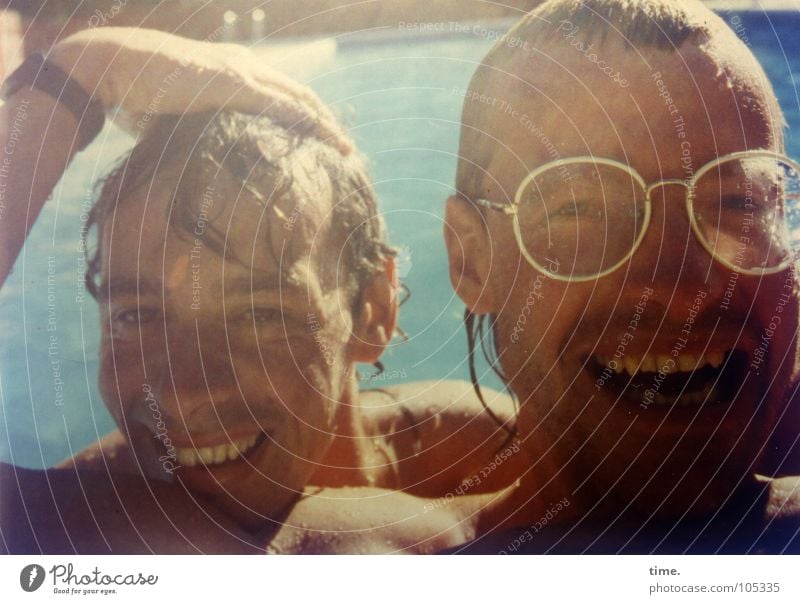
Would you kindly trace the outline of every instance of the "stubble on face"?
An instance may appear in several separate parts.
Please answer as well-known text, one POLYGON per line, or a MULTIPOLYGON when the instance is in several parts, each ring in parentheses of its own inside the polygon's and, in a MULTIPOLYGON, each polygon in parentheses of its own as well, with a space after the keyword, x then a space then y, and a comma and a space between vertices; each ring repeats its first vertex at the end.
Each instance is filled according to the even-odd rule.
MULTIPOLYGON (((782 413, 788 387, 797 377, 797 342, 789 335, 773 342, 764 374, 751 376, 731 409, 636 409, 607 386, 596 389, 597 377, 587 371, 594 353, 613 355, 644 291, 651 291, 627 353, 640 358, 647 352, 670 353, 687 319, 687 310, 702 291, 702 312, 688 339, 687 352, 739 349, 750 356, 769 319, 785 277, 741 278, 733 301, 720 310, 731 272, 721 268, 695 240, 678 191, 663 189, 653 198, 654 220, 638 254, 617 272, 593 283, 568 285, 541 276, 521 258, 508 217, 484 211, 494 264, 489 282, 496 304, 495 338, 503 372, 523 404, 520 424, 537 453, 594 500, 604 499, 612 510, 632 505, 672 515, 689 506, 707 512, 730 495, 746 474, 753 472, 777 416, 782 413)), ((553 48, 537 60, 538 71, 526 74, 522 85, 513 65, 491 66, 473 81, 473 90, 495 97, 505 94, 502 112, 479 106, 480 100, 467 100, 461 152, 458 189, 469 197, 481 196, 497 202, 514 198, 517 184, 534 168, 546 162, 581 155, 613 158, 631 164, 647 181, 685 177, 687 147, 693 170, 723 154, 746 149, 781 149, 780 112, 752 56, 724 40, 698 48, 690 45, 675 52, 643 51, 647 64, 632 51, 621 51, 612 44, 598 50, 626 76, 632 90, 622 90, 570 48, 553 48)), ((786 311, 789 325, 797 326, 796 289, 786 311)))
POLYGON ((216 200, 188 232, 166 222, 172 187, 168 178, 163 185, 121 204, 112 224, 104 228, 103 284, 127 282, 125 299, 114 293, 100 304, 104 314, 100 380, 102 393, 122 432, 132 440, 146 474, 159 478, 160 458, 173 456, 172 466, 184 466, 170 474, 196 493, 206 493, 216 504, 250 525, 276 518, 303 489, 332 438, 337 407, 347 388, 347 343, 352 326, 341 291, 323 285, 319 249, 328 243, 327 211, 320 203, 294 204, 284 199, 265 209, 239 190, 217 183, 216 200), (233 460, 199 461, 203 448, 223 446, 242 450, 233 460), (157 412, 171 449, 156 446, 157 412), (224 256, 206 239, 212 236, 222 243, 224 256), (131 321, 119 314, 130 307, 131 321))

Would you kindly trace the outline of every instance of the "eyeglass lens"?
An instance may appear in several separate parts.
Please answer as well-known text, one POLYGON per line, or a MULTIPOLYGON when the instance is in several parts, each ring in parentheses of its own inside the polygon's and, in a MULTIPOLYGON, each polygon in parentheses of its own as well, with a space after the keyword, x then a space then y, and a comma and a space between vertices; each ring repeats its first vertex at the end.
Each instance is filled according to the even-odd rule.
MULTIPOLYGON (((531 259, 541 267, 558 266, 559 273, 577 277, 596 276, 612 270, 627 258, 642 236, 646 225, 646 193, 641 183, 631 172, 619 167, 589 162, 555 165, 530 179, 520 193, 518 215, 521 242, 531 259)), ((703 171, 691 192, 693 217, 697 234, 704 246, 718 259, 744 272, 758 273, 762 270, 781 266, 789 261, 800 244, 800 176, 793 166, 772 157, 753 156, 722 161, 703 171)))
POLYGON ((600 274, 624 260, 641 235, 645 224, 645 191, 630 173, 617 167, 588 163, 573 163, 548 169, 531 179, 521 193, 518 211, 519 229, 524 247, 535 262, 543 267, 558 266, 559 272, 578 277, 600 274))
POLYGON ((792 166, 774 159, 754 156, 725 161, 715 165, 698 179, 692 195, 693 213, 699 233, 708 248, 715 256, 745 272, 756 272, 780 266, 790 260, 797 246, 798 206, 800 187, 800 176, 792 166))

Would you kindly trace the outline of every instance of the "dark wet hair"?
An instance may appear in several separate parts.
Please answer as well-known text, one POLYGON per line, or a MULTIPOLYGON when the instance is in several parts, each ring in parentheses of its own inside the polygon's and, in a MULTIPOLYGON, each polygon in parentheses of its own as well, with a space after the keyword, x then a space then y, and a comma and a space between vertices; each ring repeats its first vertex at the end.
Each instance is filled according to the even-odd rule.
MULTIPOLYGON (((330 226, 329 241, 337 234, 344 243, 334 254, 325 242, 317 247, 322 260, 337 259, 338 278, 346 280, 357 304, 358 294, 371 277, 383 269, 383 261, 396 254, 386 241, 385 228, 377 209, 376 198, 363 156, 354 151, 343 152, 331 142, 318 137, 313 123, 282 124, 270 115, 253 116, 231 111, 162 118, 111 171, 97 186, 96 199, 89 215, 87 230, 96 226, 99 233, 109 217, 137 191, 147 190, 161 173, 176 174, 168 218, 177 234, 190 238, 197 222, 200 202, 216 184, 232 183, 239 192, 268 207, 277 219, 289 219, 278 205, 298 209, 295 218, 302 220, 303 205, 313 195, 328 194, 331 198, 331 213, 325 220, 330 226)), ((100 245, 87 252, 86 286, 92 295, 97 296, 101 266, 100 245)), ((210 225, 204 231, 203 243, 219 254, 230 258, 230 250, 224 247, 224 233, 210 225)), ((276 258, 280 251, 274 242, 269 240, 270 229, 264 229, 265 243, 276 258)), ((322 278, 330 279, 327 270, 322 278)))

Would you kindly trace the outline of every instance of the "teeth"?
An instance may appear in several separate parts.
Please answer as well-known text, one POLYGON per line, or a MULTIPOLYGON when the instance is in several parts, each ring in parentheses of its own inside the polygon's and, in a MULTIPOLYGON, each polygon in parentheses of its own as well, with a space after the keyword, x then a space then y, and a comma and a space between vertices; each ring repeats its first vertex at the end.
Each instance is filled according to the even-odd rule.
POLYGON ((694 369, 696 365, 696 360, 694 356, 687 354, 679 355, 676 360, 676 364, 680 371, 688 372, 694 369))
POLYGON ((670 373, 675 369, 670 361, 670 355, 657 355, 657 371, 661 371, 665 373, 670 373))
POLYGON ((214 453, 213 458, 213 463, 221 463, 227 460, 227 456, 228 446, 226 445, 219 445, 213 449, 214 453))
POLYGON ((681 396, 677 398, 660 393, 656 393, 648 403, 660 407, 665 407, 678 406, 683 407, 715 403, 718 396, 718 391, 715 385, 711 384, 707 384, 701 391, 689 393, 684 392, 681 396))
POLYGON ((214 458, 213 449, 209 447, 203 447, 198 449, 197 453, 201 459, 203 463, 208 464, 213 462, 214 458))
POLYGON ((640 366, 640 370, 644 372, 658 372, 657 363, 657 358, 653 355, 646 355, 642 361, 640 366))
POLYGON ((176 448, 176 458, 178 463, 182 466, 193 467, 201 463, 206 465, 219 464, 227 461, 231 461, 244 454, 254 446, 260 435, 253 435, 253 436, 232 441, 228 444, 223 444, 212 447, 188 448, 176 448))
MULTIPOLYGON (((655 373, 659 371, 668 374, 678 372, 690 372, 708 365, 714 368, 719 368, 724 361, 726 353, 722 352, 713 352, 699 357, 692 354, 681 354, 676 357, 666 354, 648 354, 641 358, 629 356, 615 357, 614 373, 620 374, 624 371, 632 376, 639 372, 648 372, 655 373)), ((603 355, 596 355, 595 359, 601 367, 608 367, 612 359, 603 355)))
POLYGON ((724 357, 724 353, 709 353, 707 357, 708 362, 712 367, 717 368, 723 363, 724 357))

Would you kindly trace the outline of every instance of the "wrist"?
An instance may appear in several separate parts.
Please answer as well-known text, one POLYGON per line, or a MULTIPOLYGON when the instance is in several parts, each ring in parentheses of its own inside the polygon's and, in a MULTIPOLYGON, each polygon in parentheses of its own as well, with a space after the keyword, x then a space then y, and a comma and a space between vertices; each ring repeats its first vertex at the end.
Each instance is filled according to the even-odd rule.
POLYGON ((99 101, 105 109, 112 107, 115 103, 110 92, 110 88, 107 83, 111 66, 118 49, 114 49, 108 41, 97 39, 88 32, 80 32, 53 46, 47 56, 47 60, 55 65, 63 71, 84 90, 86 94, 99 101))
POLYGON ((37 90, 44 93, 73 114, 78 126, 75 142, 78 150, 84 149, 96 136, 102 128, 105 120, 103 107, 101 102, 87 93, 78 82, 56 64, 45 59, 41 53, 33 53, 25 59, 19 67, 7 77, 0 87, 0 95, 6 99, 12 98, 19 92, 26 89, 37 90))

